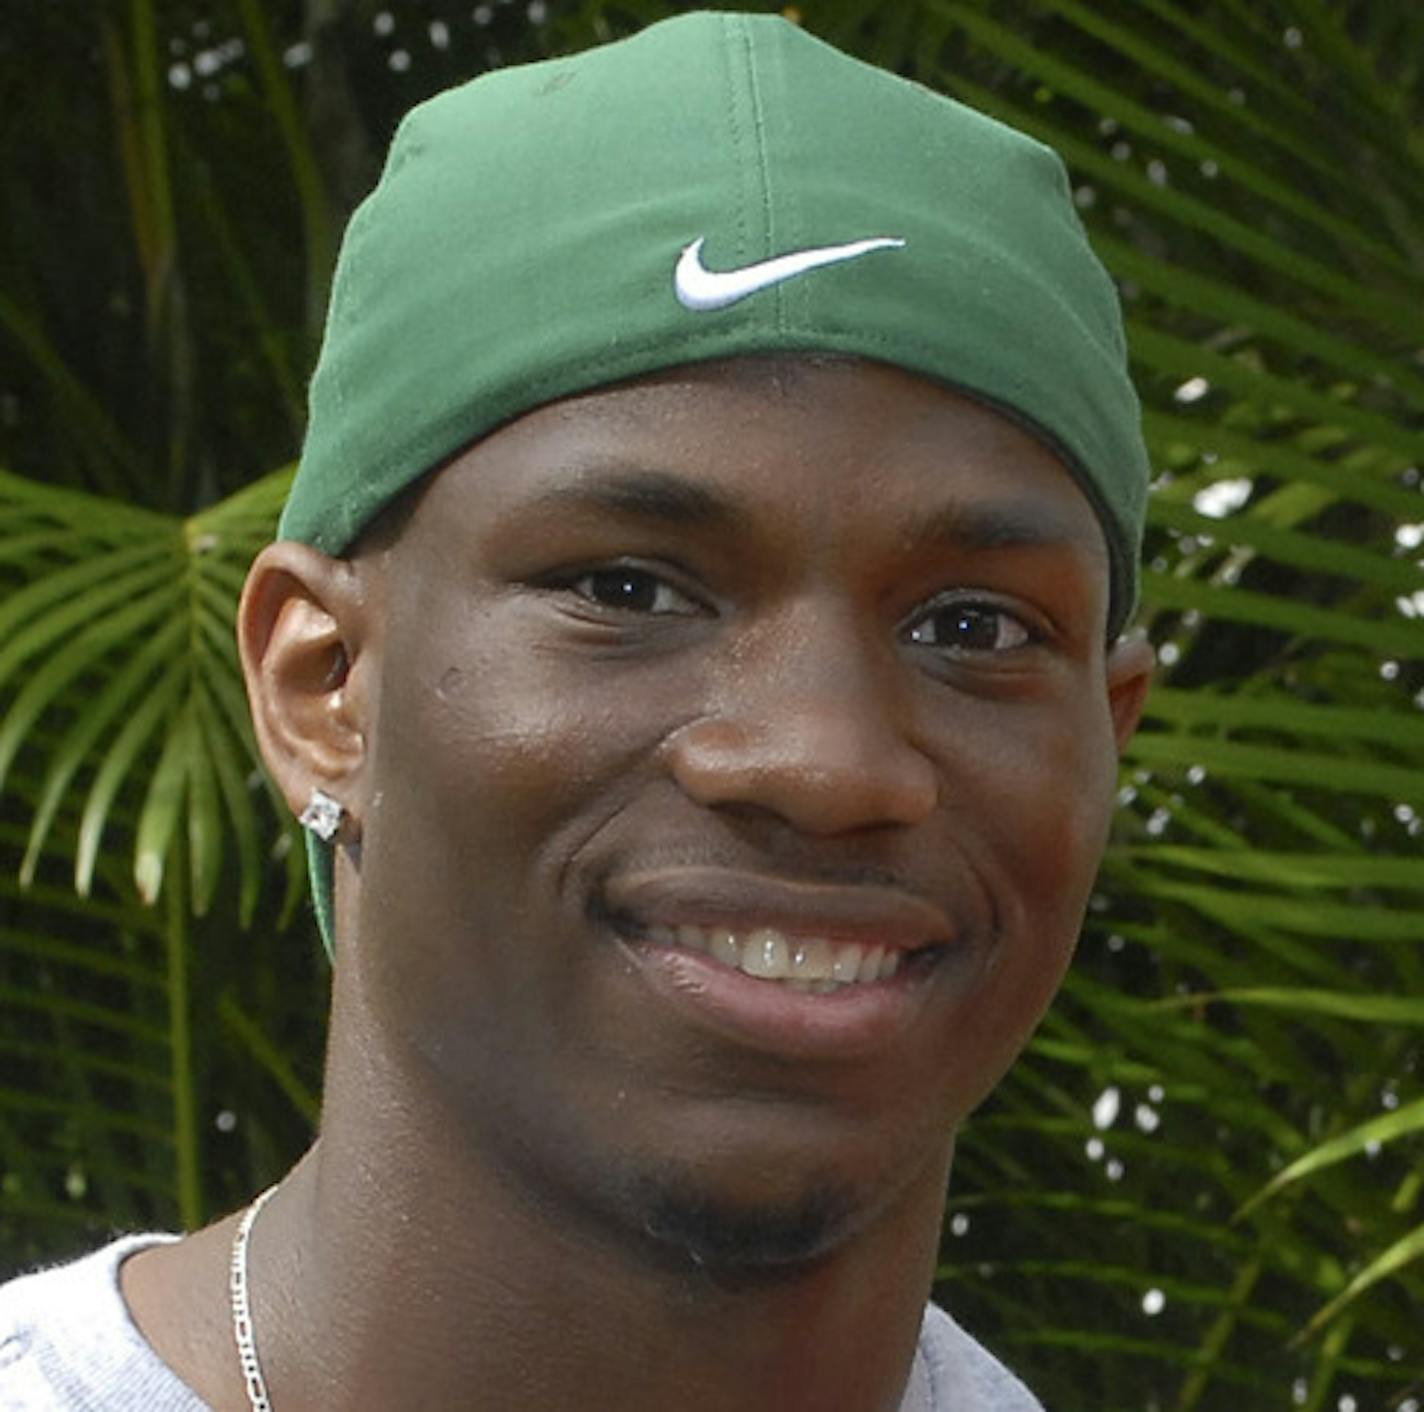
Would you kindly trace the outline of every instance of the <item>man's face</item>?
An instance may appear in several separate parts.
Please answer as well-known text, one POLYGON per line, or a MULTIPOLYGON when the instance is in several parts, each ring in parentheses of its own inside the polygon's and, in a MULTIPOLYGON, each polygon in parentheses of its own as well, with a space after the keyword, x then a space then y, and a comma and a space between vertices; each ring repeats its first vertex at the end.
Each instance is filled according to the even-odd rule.
POLYGON ((953 1132, 1024 1045, 1068 966, 1107 828, 1117 765, 1111 701, 1131 691, 1104 649, 1108 568, 1103 536, 1084 496, 1051 452, 1004 417, 926 381, 876 364, 763 361, 692 367, 545 407, 478 443, 435 478, 379 571, 384 609, 369 757, 359 802, 363 859, 353 947, 383 1046, 452 1117, 451 1140, 543 1196, 573 1204, 606 1227, 689 1247, 698 1258, 756 1264, 805 1257, 873 1221, 917 1180, 940 1179, 953 1132))

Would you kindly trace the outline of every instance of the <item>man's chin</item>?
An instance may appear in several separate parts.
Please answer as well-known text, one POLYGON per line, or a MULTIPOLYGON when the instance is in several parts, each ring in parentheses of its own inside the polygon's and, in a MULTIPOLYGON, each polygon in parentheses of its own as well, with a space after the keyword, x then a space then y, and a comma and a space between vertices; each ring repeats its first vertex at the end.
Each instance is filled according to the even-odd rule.
POLYGON ((638 1214, 639 1228, 656 1258, 669 1259, 731 1278, 748 1278, 785 1276, 829 1253, 850 1236, 860 1223, 855 1219, 857 1205, 849 1188, 820 1181, 797 1195, 759 1202, 728 1198, 700 1188, 685 1179, 641 1177, 625 1195, 630 1209, 638 1214))

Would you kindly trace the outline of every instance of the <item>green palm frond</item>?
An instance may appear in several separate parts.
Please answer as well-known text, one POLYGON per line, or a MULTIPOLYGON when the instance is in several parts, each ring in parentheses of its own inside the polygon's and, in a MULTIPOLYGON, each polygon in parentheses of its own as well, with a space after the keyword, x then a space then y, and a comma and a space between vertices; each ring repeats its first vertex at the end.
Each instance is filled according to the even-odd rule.
POLYGON ((0 472, 0 566, 19 579, 0 608, 0 698, 8 702, 0 733, 0 788, 18 755, 42 736, 45 763, 20 875, 32 879, 62 801, 82 791, 74 883, 81 896, 89 894, 105 831, 119 797, 134 792, 137 815, 133 876, 141 900, 156 902, 180 829, 184 836, 194 911, 206 913, 217 887, 228 839, 236 843, 241 917, 246 925, 257 904, 261 874, 259 837, 276 833, 286 810, 276 808, 259 769, 235 652, 235 600, 249 559, 270 537, 291 476, 284 470, 187 521, 44 486, 0 472))

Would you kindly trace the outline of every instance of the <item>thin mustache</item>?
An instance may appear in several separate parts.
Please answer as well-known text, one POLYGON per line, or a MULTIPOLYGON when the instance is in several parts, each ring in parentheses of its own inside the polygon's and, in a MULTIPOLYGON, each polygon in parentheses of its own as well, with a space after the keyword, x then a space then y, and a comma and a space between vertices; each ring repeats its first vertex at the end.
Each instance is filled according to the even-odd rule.
POLYGON ((753 855, 711 849, 641 852, 633 865, 627 858, 615 866, 610 865, 598 880, 600 885, 614 873, 709 868, 761 878, 777 883, 879 888, 924 897, 926 893, 897 869, 866 861, 797 858, 762 852, 753 855))
MULTIPOLYGON (((777 889, 800 886, 851 889, 893 893, 945 917, 946 897, 909 881, 901 871, 868 861, 799 859, 796 865, 790 860, 715 848, 660 849, 654 854, 625 857, 603 869, 585 898, 585 916, 595 925, 614 925, 631 920, 613 896, 617 886, 615 879, 625 880, 632 874, 711 870, 740 877, 755 886, 758 881, 777 889)), ((954 931, 964 931, 967 914, 959 914, 954 931)))

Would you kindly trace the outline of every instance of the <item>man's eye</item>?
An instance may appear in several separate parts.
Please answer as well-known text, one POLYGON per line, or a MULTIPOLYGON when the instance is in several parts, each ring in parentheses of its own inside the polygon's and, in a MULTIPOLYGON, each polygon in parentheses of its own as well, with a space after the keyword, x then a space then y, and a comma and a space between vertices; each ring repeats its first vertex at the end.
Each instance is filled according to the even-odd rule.
POLYGON ((908 639, 916 645, 978 653, 1004 652, 1030 642, 1030 633, 1021 621, 1003 609, 982 603, 955 603, 936 607, 915 621, 909 628, 908 639))
POLYGON ((698 604, 656 575, 647 571, 629 567, 610 567, 591 571, 569 581, 571 590, 588 601, 601 607, 639 614, 690 614, 698 611, 698 604))

